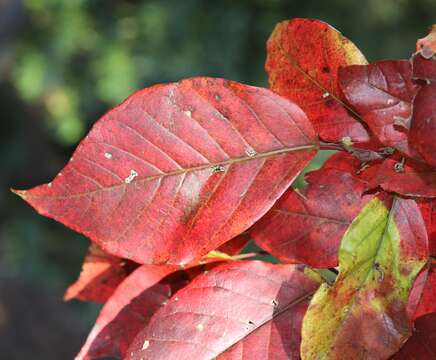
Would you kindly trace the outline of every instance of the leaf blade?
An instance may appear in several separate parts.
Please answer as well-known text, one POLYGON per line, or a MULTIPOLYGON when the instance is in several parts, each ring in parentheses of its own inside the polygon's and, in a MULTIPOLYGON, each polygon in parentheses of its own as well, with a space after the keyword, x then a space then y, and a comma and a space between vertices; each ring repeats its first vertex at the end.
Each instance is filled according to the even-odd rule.
POLYGON ((418 154, 409 147, 407 131, 397 129, 397 121, 410 122, 413 99, 419 87, 412 80, 412 71, 410 62, 405 60, 386 60, 364 65, 353 65, 339 69, 339 84, 342 91, 349 104, 358 112, 363 120, 377 137, 379 141, 387 146, 391 146, 408 155, 414 157, 418 154))
POLYGON ((302 107, 306 113, 323 140, 333 142, 341 142, 343 138, 348 137, 354 142, 361 143, 370 141, 371 137, 363 125, 351 115, 339 90, 337 72, 340 67, 355 64, 367 64, 366 59, 354 44, 331 26, 319 20, 294 18, 277 24, 267 43, 267 57, 265 68, 268 74, 270 88, 277 93, 295 102, 302 107))
POLYGON ((159 85, 139 91, 101 118, 78 147, 72 159, 52 183, 40 186, 28 191, 15 191, 39 212, 56 220, 89 237, 108 253, 140 263, 162 263, 181 264, 193 261, 244 231, 270 208, 314 154, 318 145, 313 129, 302 111, 295 105, 267 90, 220 79, 193 78, 175 84, 159 85))
MULTIPOLYGON (((276 265, 255 261, 245 261, 221 265, 198 277, 190 284, 175 295, 166 306, 158 311, 147 326, 135 339, 129 350, 132 359, 165 357, 167 359, 178 359, 188 352, 191 357, 229 359, 241 354, 240 342, 248 339, 252 345, 256 343, 251 336, 264 325, 268 327, 273 319, 299 305, 294 318, 291 314, 285 315, 295 319, 294 327, 299 329, 298 320, 305 308, 302 304, 320 283, 304 273, 304 269, 288 265, 276 265), (183 324, 183 326, 174 326, 174 324, 183 324)), ((289 334, 289 323, 285 321, 285 329, 279 329, 292 338, 281 340, 277 332, 263 340, 256 335, 257 346, 246 354, 244 353, 243 359, 250 359, 249 355, 256 351, 259 358, 268 354, 275 359, 299 359, 298 332, 289 334), (283 345, 290 341, 294 344, 291 348, 283 345), (267 349, 262 349, 262 345, 266 345, 267 349)), ((262 330, 259 335, 265 335, 262 330)))
POLYGON ((414 200, 395 199, 390 211, 380 199, 375 198, 363 209, 344 236, 339 253, 340 271, 335 283, 332 287, 322 286, 314 296, 303 322, 302 339, 302 359, 330 359, 341 358, 384 359, 394 354, 410 335, 411 329, 406 309, 409 292, 415 277, 426 262, 428 254, 425 228, 414 200))
POLYGON ((362 197, 365 190, 365 184, 346 171, 322 168, 306 175, 308 186, 302 189, 288 189, 286 193, 260 221, 253 226, 251 233, 256 243, 262 248, 285 262, 294 263, 303 263, 317 268, 337 266, 338 259, 337 254, 342 236, 347 228, 363 206, 369 200, 370 196, 362 197))

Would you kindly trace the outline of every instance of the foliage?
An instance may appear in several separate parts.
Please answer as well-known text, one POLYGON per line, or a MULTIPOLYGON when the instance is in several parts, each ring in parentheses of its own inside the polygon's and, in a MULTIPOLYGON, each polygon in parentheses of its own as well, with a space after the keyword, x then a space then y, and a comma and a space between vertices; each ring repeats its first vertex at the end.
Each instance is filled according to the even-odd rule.
MULTIPOLYGON (((147 88, 136 93, 102 117, 85 137, 64 169, 49 184, 15 192, 42 214, 55 219, 90 238, 93 243, 78 282, 70 288, 66 296, 106 303, 77 359, 90 359, 106 356, 140 359, 218 358, 223 359, 389 359, 399 351, 408 355, 424 336, 413 327, 414 320, 430 339, 435 336, 427 318, 433 316, 435 227, 434 205, 436 174, 434 166, 435 105, 436 30, 417 42, 417 51, 410 60, 391 60, 368 64, 356 46, 330 26, 318 20, 294 19, 279 23, 268 41, 267 69, 271 91, 217 78, 199 77, 147 88), (308 185, 302 190, 289 187, 319 149, 339 150, 318 171, 307 174, 308 185), (257 260, 241 260, 254 254, 238 253, 249 238, 286 264, 274 264, 257 260)), ((421 357, 431 359, 431 353, 421 357)))

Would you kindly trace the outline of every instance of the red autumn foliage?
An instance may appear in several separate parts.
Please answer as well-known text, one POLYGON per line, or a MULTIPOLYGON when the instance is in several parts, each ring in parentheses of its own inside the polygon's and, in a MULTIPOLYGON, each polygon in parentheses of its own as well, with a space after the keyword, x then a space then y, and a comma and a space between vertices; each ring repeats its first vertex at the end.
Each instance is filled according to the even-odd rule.
POLYGON ((110 255, 101 250, 97 245, 91 244, 82 266, 82 270, 77 281, 70 286, 65 293, 64 300, 78 299, 84 301, 93 301, 99 303, 104 303, 110 298, 117 287, 139 264, 110 255))
MULTIPOLYGON (((413 115, 410 131, 410 143, 422 156, 430 166, 436 166, 436 144, 434 136, 436 129, 436 110, 434 105, 436 101, 436 84, 431 84, 426 86, 425 86, 419 91, 414 100, 414 105, 415 109, 413 115)), ((436 60, 431 62, 436 64, 436 60)))
POLYGON ((407 124, 411 115, 412 101, 418 89, 418 85, 412 81, 412 72, 410 62, 405 60, 394 61, 388 60, 366 65, 358 65, 341 68, 339 72, 339 81, 341 89, 348 102, 359 114, 362 119, 382 143, 387 146, 391 146, 408 155, 414 155, 409 147, 407 134, 401 126, 402 122, 407 124))
POLYGON ((166 306, 157 311, 146 327, 142 330, 131 344, 129 351, 132 359, 180 359, 189 354, 190 358, 251 359, 250 353, 264 359, 299 359, 299 341, 302 313, 309 297, 320 284, 304 274, 304 267, 300 268, 292 265, 274 265, 263 262, 249 261, 247 262, 234 262, 216 267, 206 274, 202 274, 180 291, 170 300, 166 306), (250 344, 249 351, 242 353, 242 348, 250 344), (286 348, 281 347, 284 342, 293 346, 286 348), (173 326, 181 323, 183 326, 173 326), (243 342, 237 341, 244 338, 243 342))
POLYGON ((285 262, 298 263, 304 263, 314 267, 325 268, 337 266, 337 254, 340 242, 346 230, 370 196, 363 196, 366 185, 348 172, 331 169, 324 169, 307 174, 306 179, 308 186, 303 189, 289 189, 273 207, 265 217, 254 226, 251 233, 256 243, 262 248, 285 262))
MULTIPOLYGON (((221 79, 200 77, 142 89, 99 119, 63 170, 50 183, 27 190, 13 190, 44 216, 48 216, 89 237, 92 243, 78 280, 66 291, 65 298, 105 303, 77 359, 90 360, 108 356, 129 359, 320 359, 385 359, 398 352, 392 359, 435 359, 436 350, 435 305, 436 207, 436 30, 417 42, 417 51, 407 60, 385 60, 369 64, 355 45, 327 23, 311 19, 294 19, 279 23, 267 43, 267 68, 270 90, 221 79), (327 347, 324 354, 310 352, 304 339, 304 323, 324 290, 328 289, 337 274, 327 269, 338 266, 338 251, 368 202, 374 199, 396 199, 397 208, 388 216, 396 225, 383 234, 391 241, 389 250, 384 249, 398 274, 396 279, 371 257, 358 266, 368 266, 365 283, 351 287, 361 308, 342 307, 342 312, 351 314, 337 332, 343 334, 330 345, 317 344, 316 348, 327 347), (320 168, 305 175, 307 186, 297 190, 290 185, 319 150, 338 150, 320 168), (283 264, 239 259, 267 253, 283 264), (252 239, 264 252, 239 254, 252 239), (417 257, 427 263, 418 276, 411 264, 417 257), (373 315, 360 321, 364 311, 373 315), (394 283, 402 276, 408 283, 394 283), (376 305, 380 313, 369 311, 376 305)), ((368 237, 363 237, 355 249, 345 249, 351 254, 368 245, 368 237)), ((348 273, 342 273, 340 262, 338 282, 346 282, 348 273)), ((333 298, 346 299, 345 294, 336 289, 333 298)))

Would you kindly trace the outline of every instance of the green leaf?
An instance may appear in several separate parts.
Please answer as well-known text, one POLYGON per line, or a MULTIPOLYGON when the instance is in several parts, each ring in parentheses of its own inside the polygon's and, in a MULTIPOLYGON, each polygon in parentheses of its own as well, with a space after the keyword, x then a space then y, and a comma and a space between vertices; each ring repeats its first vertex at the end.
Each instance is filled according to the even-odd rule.
POLYGON ((303 360, 350 359, 386 359, 396 352, 411 334, 411 325, 406 312, 408 296, 414 279, 427 260, 428 252, 425 227, 415 201, 396 198, 390 206, 376 197, 364 208, 348 229, 343 238, 339 252, 339 274, 333 286, 324 283, 315 294, 303 321, 301 355, 303 360))

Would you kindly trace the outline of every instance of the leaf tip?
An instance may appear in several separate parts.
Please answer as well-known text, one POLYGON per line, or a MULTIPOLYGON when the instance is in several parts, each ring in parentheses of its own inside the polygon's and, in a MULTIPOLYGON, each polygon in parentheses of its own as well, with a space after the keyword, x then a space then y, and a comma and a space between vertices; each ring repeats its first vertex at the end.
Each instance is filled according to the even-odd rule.
POLYGON ((27 191, 25 190, 19 190, 11 188, 10 187, 10 191, 15 194, 17 195, 24 200, 27 201, 27 191))

